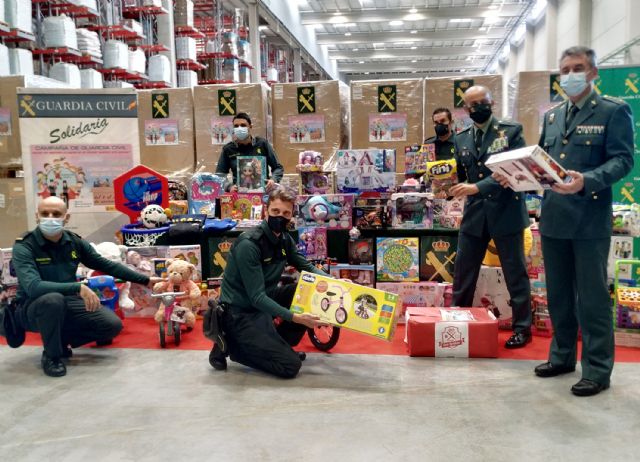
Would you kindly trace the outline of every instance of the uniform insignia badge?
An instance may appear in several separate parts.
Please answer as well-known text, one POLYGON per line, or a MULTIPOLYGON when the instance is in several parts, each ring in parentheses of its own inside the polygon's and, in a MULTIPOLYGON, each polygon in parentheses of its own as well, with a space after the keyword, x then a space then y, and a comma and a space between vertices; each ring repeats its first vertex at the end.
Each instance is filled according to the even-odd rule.
POLYGON ((549 124, 552 124, 554 122, 555 118, 555 113, 551 113, 549 117, 549 124))

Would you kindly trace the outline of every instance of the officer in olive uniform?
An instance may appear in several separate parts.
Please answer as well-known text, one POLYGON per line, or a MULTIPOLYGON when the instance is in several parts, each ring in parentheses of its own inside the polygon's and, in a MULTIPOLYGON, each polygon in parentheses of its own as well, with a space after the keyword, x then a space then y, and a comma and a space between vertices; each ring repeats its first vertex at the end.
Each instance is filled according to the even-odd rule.
POLYGON ((66 368, 60 358, 72 356, 72 352, 68 347, 74 348, 92 342, 108 343, 122 330, 122 323, 112 310, 102 308, 97 295, 85 285, 76 282, 76 273, 79 263, 91 268, 124 280, 151 286, 161 278, 150 278, 100 256, 90 244, 74 233, 64 230, 64 226, 69 218, 65 202, 59 197, 48 197, 39 203, 37 215, 38 227, 17 240, 14 246, 12 259, 19 285, 16 301, 17 305, 16 316, 18 322, 25 330, 40 333, 44 348, 41 361, 44 372, 50 376, 58 377, 66 374, 66 368))
POLYGON ((632 115, 629 106, 621 100, 598 95, 593 89, 592 82, 597 76, 595 52, 585 47, 573 47, 564 51, 560 60, 561 86, 570 99, 546 113, 539 144, 568 171, 572 179, 569 183, 555 186, 552 191, 546 191, 542 203, 540 226, 545 267, 549 309, 554 331, 548 362, 536 367, 535 372, 539 377, 550 377, 574 371, 576 362, 578 327, 582 329, 582 379, 570 389, 577 396, 588 396, 596 394, 609 387, 614 360, 614 338, 611 302, 607 286, 607 264, 612 228, 612 185, 629 173, 633 166, 634 128, 632 115))
POLYGON ((435 144, 436 158, 438 161, 442 160, 453 159, 455 152, 455 135, 452 126, 452 116, 450 110, 447 108, 438 108, 433 111, 432 118, 436 135, 425 140, 423 144, 435 144))
POLYGON ((263 138, 251 135, 251 130, 252 124, 249 115, 245 113, 239 113, 233 118, 234 131, 233 140, 225 145, 222 150, 216 169, 217 174, 227 175, 231 169, 233 181, 225 185, 225 190, 234 192, 237 191, 237 156, 265 157, 267 166, 267 187, 271 187, 274 182, 279 182, 283 176, 284 168, 280 163, 276 154, 269 142, 263 138), (268 169, 271 169, 271 176, 269 176, 268 169))
POLYGON ((502 187, 492 176, 485 163, 492 154, 520 148, 526 146, 522 134, 522 125, 514 122, 500 121, 491 116, 493 101, 488 90, 480 86, 473 86, 464 93, 465 107, 475 124, 457 134, 455 141, 459 184, 450 189, 450 193, 457 197, 467 196, 460 232, 454 270, 453 305, 465 307, 472 306, 473 299, 480 268, 490 240, 494 240, 500 259, 506 284, 510 295, 513 318, 513 334, 506 343, 506 348, 520 348, 531 341, 530 329, 532 320, 529 282, 524 253, 523 231, 529 224, 524 195, 502 187))
MULTIPOLYGON (((283 378, 294 378, 300 369, 304 353, 298 354, 291 347, 299 343, 307 328, 325 325, 316 315, 292 313, 289 309, 296 288, 295 283, 277 286, 286 265, 291 265, 300 271, 305 271, 326 275, 307 261, 297 250, 296 243, 286 230, 292 216, 295 198, 283 188, 277 188, 270 193, 267 205, 268 218, 256 228, 241 234, 232 247, 224 273, 219 304, 223 309, 216 332, 221 327, 230 357, 234 361, 283 378), (283 321, 276 327, 273 322, 276 316, 283 321)), ((216 344, 210 353, 209 362, 217 370, 226 370, 225 348, 216 344)))

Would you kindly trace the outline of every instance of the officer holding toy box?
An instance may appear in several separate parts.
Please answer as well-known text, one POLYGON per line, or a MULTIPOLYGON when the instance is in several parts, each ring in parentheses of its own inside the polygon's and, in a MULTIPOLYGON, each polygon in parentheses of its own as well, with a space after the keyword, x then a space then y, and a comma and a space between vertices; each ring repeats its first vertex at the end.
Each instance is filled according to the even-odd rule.
POLYGON ((297 284, 278 285, 285 266, 290 265, 301 271, 327 275, 306 260, 298 251, 294 239, 288 234, 287 229, 293 215, 295 197, 283 188, 276 188, 269 193, 267 205, 267 218, 256 228, 245 232, 236 240, 230 252, 223 277, 218 314, 210 316, 213 323, 209 337, 218 339, 209 356, 210 365, 217 370, 225 370, 227 366, 226 358, 227 352, 231 360, 283 378, 294 378, 297 374, 305 355, 297 353, 291 348, 299 343, 308 328, 326 325, 317 315, 291 313, 290 308, 297 284), (277 316, 283 321, 277 326, 273 324, 277 316))

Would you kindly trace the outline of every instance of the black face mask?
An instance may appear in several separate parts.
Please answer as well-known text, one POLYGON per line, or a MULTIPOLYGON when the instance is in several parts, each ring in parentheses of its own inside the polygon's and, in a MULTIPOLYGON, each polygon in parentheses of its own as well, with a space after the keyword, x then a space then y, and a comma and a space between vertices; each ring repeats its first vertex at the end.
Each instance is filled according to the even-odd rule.
POLYGON ((269 215, 267 219, 267 223, 270 229, 275 233, 279 234, 285 231, 287 231, 290 220, 285 217, 281 216, 273 216, 269 215))
POLYGON ((441 137, 445 136, 449 134, 449 125, 445 124, 437 123, 435 125, 435 132, 437 136, 441 137))
POLYGON ((470 112, 469 116, 475 123, 482 124, 486 122, 490 118, 492 114, 492 109, 490 104, 486 103, 481 103, 473 106, 473 112, 470 112))

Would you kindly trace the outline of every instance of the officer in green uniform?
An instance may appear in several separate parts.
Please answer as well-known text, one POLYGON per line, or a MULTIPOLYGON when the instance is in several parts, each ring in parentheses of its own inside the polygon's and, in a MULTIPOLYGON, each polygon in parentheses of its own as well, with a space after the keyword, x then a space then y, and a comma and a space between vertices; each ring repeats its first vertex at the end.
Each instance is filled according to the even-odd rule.
POLYGON ((612 228, 612 185, 629 173, 633 166, 634 138, 633 118, 629 106, 621 100, 600 96, 594 91, 592 83, 597 76, 595 51, 585 47, 573 47, 564 51, 560 60, 561 86, 570 99, 546 113, 539 144, 557 161, 570 172, 571 182, 554 186, 552 191, 546 191, 542 203, 540 226, 545 267, 549 309, 554 331, 548 362, 537 366, 534 372, 542 378, 575 371, 578 329, 582 329, 582 379, 571 388, 572 393, 579 396, 591 396, 609 387, 614 360, 614 339, 611 303, 607 285, 607 264, 612 228))
MULTIPOLYGON (((293 214, 294 196, 282 188, 277 188, 269 194, 267 206, 268 217, 256 228, 241 234, 232 247, 224 273, 221 289, 220 302, 224 312, 219 321, 226 340, 230 357, 234 361, 283 378, 294 378, 301 367, 302 352, 299 356, 291 347, 297 345, 308 328, 325 325, 315 314, 294 314, 289 309, 296 288, 295 284, 278 285, 285 266, 292 264, 296 269, 326 275, 306 260, 297 250, 296 243, 286 230, 293 214), (283 321, 276 327, 273 322, 276 316, 283 321)), ((218 371, 227 368, 224 349, 216 344, 210 353, 209 362, 218 371)))
POLYGON ((455 306, 470 307, 472 303, 481 265, 490 240, 494 240, 500 259, 506 284, 511 298, 513 334, 504 345, 508 348, 521 348, 531 341, 531 310, 530 287, 524 253, 523 231, 529 224, 524 195, 502 187, 492 176, 485 163, 490 156, 497 153, 525 147, 521 124, 496 120, 492 114, 492 107, 494 103, 488 90, 481 86, 472 86, 464 94, 465 108, 474 122, 472 126, 458 133, 455 140, 458 177, 460 183, 451 188, 450 193, 456 197, 467 197, 461 225, 454 269, 453 302, 455 306))
POLYGON ((69 218, 66 205, 59 197, 48 197, 39 203, 37 215, 38 227, 17 240, 14 245, 12 259, 19 285, 16 301, 17 305, 16 318, 24 330, 40 333, 44 347, 41 363, 45 374, 55 377, 65 376, 66 368, 61 359, 73 355, 69 347, 73 348, 95 341, 106 345, 122 330, 122 323, 112 310, 101 308, 99 297, 85 285, 76 282, 76 272, 79 263, 121 279, 151 286, 162 278, 151 278, 133 271, 125 266, 108 260, 99 255, 90 244, 74 233, 64 230, 64 226, 69 218))
POLYGON ((453 159, 455 152, 455 135, 452 126, 452 115, 449 109, 443 107, 435 109, 432 115, 432 120, 436 135, 425 140, 423 144, 435 144, 436 160, 442 160, 453 159))
POLYGON ((251 130, 252 124, 249 115, 245 113, 239 113, 233 118, 234 132, 234 140, 223 146, 216 170, 217 174, 227 175, 231 169, 233 181, 225 185, 225 190, 235 192, 238 190, 237 183, 237 156, 266 157, 267 170, 271 169, 271 176, 267 172, 267 191, 275 183, 280 181, 284 172, 284 168, 280 163, 276 154, 269 142, 265 139, 260 137, 251 135, 251 130))

